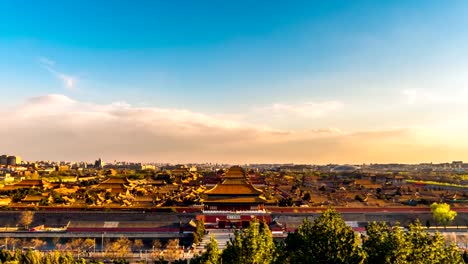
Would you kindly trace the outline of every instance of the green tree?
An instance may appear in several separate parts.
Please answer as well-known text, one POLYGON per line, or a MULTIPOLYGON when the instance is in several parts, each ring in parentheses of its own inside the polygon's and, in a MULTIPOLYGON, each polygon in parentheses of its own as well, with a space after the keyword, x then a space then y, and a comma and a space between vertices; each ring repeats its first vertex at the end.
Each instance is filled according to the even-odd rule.
POLYGON ((223 251, 221 256, 222 260, 222 263, 227 264, 240 264, 244 262, 242 262, 243 244, 243 233, 236 230, 234 234, 234 238, 233 238, 228 242, 226 247, 223 251))
POLYGON ((192 263, 205 264, 216 264, 220 263, 220 253, 216 239, 212 236, 210 238, 210 242, 208 243, 206 247, 206 251, 198 258, 192 263))
POLYGON ((40 262, 40 258, 39 253, 31 250, 26 251, 28 252, 23 253, 21 259, 20 263, 29 264, 39 264, 40 262))
POLYGON ((285 259, 290 263, 333 263, 337 264, 342 263, 363 263, 365 258, 365 254, 359 246, 360 241, 354 232, 351 227, 347 226, 339 214, 334 210, 329 208, 319 217, 315 219, 313 225, 309 220, 304 220, 303 224, 299 227, 297 231, 289 235, 286 240, 286 248, 288 257, 285 259))
POLYGON ((0 261, 3 263, 10 261, 14 259, 14 257, 12 253, 12 251, 6 250, 1 250, 0 253, 0 261))
POLYGON ((431 206, 431 210, 433 214, 434 219, 439 223, 446 227, 447 224, 454 220, 457 215, 457 213, 449 208, 451 206, 445 203, 433 203, 431 206))
POLYGON ((265 222, 259 223, 256 219, 255 221, 251 221, 249 227, 239 232, 236 232, 233 240, 229 241, 226 248, 222 254, 222 263, 227 264, 233 263, 252 264, 267 264, 273 262, 275 255, 275 246, 273 241, 271 232, 265 222))
POLYGON ((276 256, 276 250, 275 252, 276 247, 273 240, 273 236, 270 229, 269 228, 265 221, 261 221, 259 227, 259 241, 257 242, 259 246, 258 249, 257 258, 256 260, 260 261, 264 260, 265 262, 262 263, 268 263, 273 262, 273 261, 276 256))
POLYGON ((406 232, 398 225, 392 228, 383 223, 372 223, 367 226, 367 236, 364 241, 363 247, 367 255, 367 263, 378 264, 383 263, 387 264, 394 263, 398 264, 409 263, 418 264, 429 263, 462 263, 462 259, 461 254, 455 245, 446 246, 445 239, 438 233, 433 235, 429 234, 419 221, 414 222, 416 223, 410 225, 409 230, 406 232))
POLYGON ((394 264, 407 263, 406 258, 408 254, 408 244, 404 230, 398 224, 393 228, 389 227, 383 222, 379 223, 373 222, 366 227, 367 235, 363 243, 363 248, 367 255, 366 262, 370 264, 394 264))
POLYGON ((203 237, 205 233, 205 225, 204 218, 199 219, 201 220, 196 220, 196 228, 194 234, 194 243, 196 244, 200 243, 200 242, 203 237))
POLYGON ((66 253, 64 254, 59 254, 59 258, 58 263, 65 264, 73 264, 74 260, 72 254, 70 253, 66 253))
POLYGON ((285 240, 281 240, 279 241, 275 241, 275 248, 274 250, 275 254, 274 258, 272 262, 274 264, 281 264, 288 263, 288 259, 289 259, 288 253, 286 250, 286 245, 285 240))
POLYGON ((206 251, 206 258, 204 262, 206 264, 217 264, 219 261, 220 256, 220 252, 218 246, 218 244, 215 238, 214 237, 210 237, 210 242, 207 246, 206 251))
POLYGON ((409 226, 409 231, 406 233, 409 244, 408 256, 406 260, 410 263, 420 264, 427 263, 428 260, 435 264, 440 263, 462 263, 462 258, 461 253, 453 244, 447 247, 443 236, 437 232, 433 235, 429 234, 418 220, 409 226))

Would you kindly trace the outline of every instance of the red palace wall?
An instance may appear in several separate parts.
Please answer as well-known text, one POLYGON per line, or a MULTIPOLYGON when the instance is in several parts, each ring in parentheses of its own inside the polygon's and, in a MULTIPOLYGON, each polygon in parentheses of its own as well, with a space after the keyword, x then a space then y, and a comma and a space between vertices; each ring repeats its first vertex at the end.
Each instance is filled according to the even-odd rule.
POLYGON ((216 228, 231 228, 229 227, 235 228, 246 227, 250 221, 256 219, 259 221, 265 221, 268 225, 272 220, 270 215, 261 215, 239 214, 206 214, 203 215, 204 219, 206 225, 216 228))

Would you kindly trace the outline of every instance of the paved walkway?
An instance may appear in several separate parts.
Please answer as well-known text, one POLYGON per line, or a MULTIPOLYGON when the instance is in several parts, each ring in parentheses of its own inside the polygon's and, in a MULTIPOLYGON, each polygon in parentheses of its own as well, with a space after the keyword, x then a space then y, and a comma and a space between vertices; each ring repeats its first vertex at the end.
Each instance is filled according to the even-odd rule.
POLYGON ((215 230, 211 230, 207 231, 210 232, 203 238, 206 239, 206 243, 209 243, 210 237, 211 236, 213 236, 216 240, 218 244, 218 246, 221 251, 225 248, 228 241, 230 241, 230 239, 234 237, 234 230, 230 229, 213 229, 215 230))
POLYGON ((224 250, 225 247, 226 249, 226 245, 229 240, 234 237, 234 233, 233 230, 225 230, 222 229, 218 230, 209 230, 207 234, 203 237, 199 245, 197 245, 196 250, 200 254, 206 250, 206 247, 210 240, 210 237, 213 236, 216 240, 218 243, 218 247, 220 251, 224 250))

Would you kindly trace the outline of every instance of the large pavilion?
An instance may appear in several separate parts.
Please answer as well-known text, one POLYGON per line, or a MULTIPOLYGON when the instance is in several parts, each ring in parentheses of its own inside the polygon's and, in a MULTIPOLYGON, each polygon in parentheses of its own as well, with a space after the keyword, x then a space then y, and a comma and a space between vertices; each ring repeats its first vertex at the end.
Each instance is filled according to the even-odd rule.
POLYGON ((233 166, 224 175, 221 182, 205 192, 206 198, 204 202, 204 214, 206 225, 215 225, 220 228, 231 227, 239 227, 248 225, 249 221, 255 218, 268 220, 269 216, 264 209, 265 199, 261 197, 263 191, 254 187, 249 183, 244 170, 238 166, 233 166))

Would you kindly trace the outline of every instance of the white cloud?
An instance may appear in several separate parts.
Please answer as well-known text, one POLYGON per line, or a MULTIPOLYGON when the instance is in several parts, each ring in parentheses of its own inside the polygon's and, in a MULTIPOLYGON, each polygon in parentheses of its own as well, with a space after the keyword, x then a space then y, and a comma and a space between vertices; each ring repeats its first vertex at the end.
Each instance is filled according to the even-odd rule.
POLYGON ((38 59, 40 63, 44 65, 53 66, 55 65, 55 61, 51 60, 51 59, 44 57, 39 57, 38 59))
POLYGON ((400 93, 405 96, 406 99, 409 104, 414 104, 417 100, 417 92, 416 90, 408 89, 406 90, 404 90, 400 93))
POLYGON ((465 99, 468 94, 468 89, 467 91, 465 87, 461 89, 451 89, 443 90, 443 92, 426 89, 405 89, 401 91, 401 93, 408 104, 449 104, 466 103, 465 99))
POLYGON ((74 76, 64 73, 60 71, 56 70, 55 66, 56 62, 45 57, 39 57, 39 61, 43 68, 44 68, 61 81, 64 87, 68 89, 74 89, 78 80, 78 78, 74 76))
POLYGON ((92 160, 99 157, 109 160, 157 161, 166 162, 218 162, 239 163, 250 162, 343 163, 357 163, 367 161, 382 161, 393 162, 423 160, 430 154, 451 156, 447 146, 439 147, 439 151, 432 151, 435 145, 421 146, 408 129, 383 130, 356 132, 343 131, 338 128, 314 128, 302 130, 279 130, 260 124, 251 124, 224 117, 194 112, 186 109, 174 109, 155 107, 135 107, 124 102, 101 104, 77 101, 63 95, 56 94, 31 98, 18 107, 0 109, 0 123, 8 124, 8 128, 0 130, 0 137, 7 140, 0 141, 0 149, 6 152, 18 154, 30 160, 42 159, 61 160, 92 160))
POLYGON ((337 111, 343 108, 344 104, 339 101, 325 101, 321 102, 310 102, 298 104, 290 104, 276 103, 270 106, 255 109, 262 111, 270 113, 281 116, 289 116, 291 115, 306 118, 318 118, 323 117, 329 114, 337 111))

